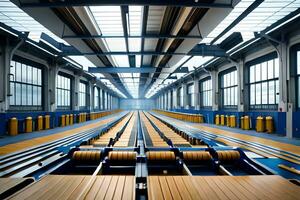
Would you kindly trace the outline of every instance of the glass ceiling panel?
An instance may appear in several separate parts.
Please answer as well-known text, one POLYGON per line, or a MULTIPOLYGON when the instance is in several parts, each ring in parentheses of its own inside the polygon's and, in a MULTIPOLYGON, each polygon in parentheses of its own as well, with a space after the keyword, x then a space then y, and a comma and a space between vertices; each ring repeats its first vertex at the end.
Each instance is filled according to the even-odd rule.
POLYGON ((18 31, 25 32, 30 32, 29 38, 34 40, 39 42, 40 36, 42 32, 48 35, 58 42, 62 43, 67 44, 65 41, 53 34, 53 33, 43 26, 14 4, 8 0, 1 0, 0 3, 0 22, 4 23, 5 24, 18 31))

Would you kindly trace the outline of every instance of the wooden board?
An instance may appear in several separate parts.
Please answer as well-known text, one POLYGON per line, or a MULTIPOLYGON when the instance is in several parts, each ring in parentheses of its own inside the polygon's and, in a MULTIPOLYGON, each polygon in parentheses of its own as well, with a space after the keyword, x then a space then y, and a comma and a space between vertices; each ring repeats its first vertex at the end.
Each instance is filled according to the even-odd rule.
POLYGON ((34 181, 34 179, 30 178, 0 178, 0 198, 1 200, 2 196, 6 196, 9 193, 14 193, 15 191, 25 187, 34 181))
POLYGON ((279 176, 273 175, 271 176, 149 176, 147 181, 148 189, 148 199, 154 199, 158 200, 162 199, 196 199, 194 200, 207 199, 212 200, 217 199, 221 200, 225 199, 229 200, 234 199, 238 200, 241 199, 249 200, 256 199, 266 199, 275 200, 279 199, 290 200, 300 199, 300 187, 279 176))
MULTIPOLYGON (((52 175, 48 175, 39 181, 28 187, 22 191, 11 197, 11 199, 19 200, 23 199, 38 200, 42 199, 55 200, 77 199, 84 189, 86 185, 90 180, 91 176, 76 176, 52 175)), ((97 176, 95 180, 89 189, 84 198, 85 199, 135 199, 135 176, 97 176)))

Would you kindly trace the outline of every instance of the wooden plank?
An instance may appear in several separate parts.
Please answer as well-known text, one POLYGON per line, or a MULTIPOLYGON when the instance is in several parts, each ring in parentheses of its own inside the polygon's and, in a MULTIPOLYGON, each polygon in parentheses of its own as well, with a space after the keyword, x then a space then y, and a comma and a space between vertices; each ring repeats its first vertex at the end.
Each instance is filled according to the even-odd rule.
POLYGON ((148 177, 149 179, 150 184, 152 188, 151 189, 152 194, 151 195, 153 199, 159 200, 163 200, 164 198, 164 196, 162 191, 163 187, 162 189, 159 182, 159 178, 156 176, 151 176, 153 177, 148 177))
POLYGON ((117 185, 119 177, 117 176, 113 176, 112 178, 109 186, 104 199, 107 200, 109 200, 113 198, 117 185))
POLYGON ((170 176, 166 176, 166 180, 167 182, 172 195, 173 199, 182 199, 182 198, 181 194, 180 194, 178 189, 175 183, 174 182, 173 178, 170 176))
POLYGON ((109 187, 110 183, 112 179, 112 176, 105 176, 103 183, 101 186, 101 188, 99 188, 99 191, 95 199, 100 199, 98 200, 104 199, 107 191, 109 187))
POLYGON ((263 179, 259 176, 255 176, 257 177, 250 177, 254 184, 260 184, 258 185, 266 190, 272 191, 274 198, 282 199, 283 198, 288 200, 289 199, 293 200, 292 199, 298 198, 300 197, 292 194, 294 193, 291 193, 286 189, 287 187, 280 184, 280 183, 277 176, 274 180, 272 176, 263 179))
POLYGON ((124 176, 120 176, 118 180, 118 181, 115 192, 113 198, 115 200, 121 200, 122 198, 124 187, 125 183, 125 179, 126 177, 124 176))
POLYGON ((216 194, 219 198, 223 200, 223 199, 227 199, 229 200, 229 199, 221 189, 216 185, 214 181, 209 178, 211 177, 203 177, 203 178, 212 189, 213 190, 214 190, 216 194))
POLYGON ((272 197, 269 196, 268 193, 261 188, 254 184, 249 183, 244 179, 247 179, 247 176, 243 177, 240 177, 238 181, 239 181, 239 182, 244 188, 248 188, 251 193, 256 194, 260 199, 264 199, 268 200, 266 199, 272 200, 272 197))
POLYGON ((134 176, 126 176, 125 181, 124 191, 123 194, 122 199, 135 199, 135 180, 134 176))
POLYGON ((184 183, 186 188, 188 188, 188 190, 192 199, 205 199, 200 195, 202 194, 199 194, 197 190, 191 182, 190 177, 188 176, 183 176, 182 179, 183 183, 184 183))
POLYGON ((94 183, 88 192, 85 198, 87 200, 91 200, 95 199, 95 198, 97 195, 104 181, 104 176, 99 176, 94 183))
POLYGON ((211 175, 210 180, 214 181, 218 188, 220 188, 227 197, 232 200, 237 200, 239 199, 226 185, 222 182, 217 179, 220 178, 216 176, 212 176, 211 175))
POLYGON ((172 200, 172 197, 171 192, 168 185, 165 177, 163 176, 161 177, 159 177, 159 182, 162 189, 163 195, 165 200, 172 200))
POLYGON ((245 194, 237 188, 230 182, 223 178, 219 179, 219 181, 223 183, 223 184, 227 186, 227 188, 239 198, 239 199, 244 200, 251 199, 246 197, 248 196, 245 194))
POLYGON ((40 193, 39 192, 44 190, 48 187, 52 185, 57 183, 60 179, 59 177, 53 176, 45 176, 47 177, 43 178, 38 182, 36 182, 29 187, 23 190, 27 192, 22 192, 18 193, 11 198, 17 200, 22 200, 28 198, 36 193, 40 193))
POLYGON ((177 186, 178 190, 180 193, 182 197, 183 198, 187 200, 191 200, 192 198, 192 197, 189 192, 184 183, 181 176, 173 176, 174 181, 177 186))
POLYGON ((204 180, 203 177, 198 176, 194 178, 192 178, 193 183, 198 186, 195 188, 199 189, 197 188, 202 188, 202 193, 203 191, 206 195, 208 199, 220 199, 215 193, 212 189, 213 188, 210 188, 204 180))

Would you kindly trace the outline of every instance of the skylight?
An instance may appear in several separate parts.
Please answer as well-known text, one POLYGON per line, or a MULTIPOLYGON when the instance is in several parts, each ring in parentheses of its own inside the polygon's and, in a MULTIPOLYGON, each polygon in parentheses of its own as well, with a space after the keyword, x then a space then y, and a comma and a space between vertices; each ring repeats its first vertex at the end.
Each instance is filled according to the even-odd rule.
POLYGON ((1 22, 14 29, 21 32, 30 32, 29 34, 29 38, 38 42, 40 38, 42 32, 48 35, 58 42, 59 42, 67 44, 65 41, 58 37, 26 13, 14 4, 8 0, 1 0, 0 5, 0 22, 1 22))

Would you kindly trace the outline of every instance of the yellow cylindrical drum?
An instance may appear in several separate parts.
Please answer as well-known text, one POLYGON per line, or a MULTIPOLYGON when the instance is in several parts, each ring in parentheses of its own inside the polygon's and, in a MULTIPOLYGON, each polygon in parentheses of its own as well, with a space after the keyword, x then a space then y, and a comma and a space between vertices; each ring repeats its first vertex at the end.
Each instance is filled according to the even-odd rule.
POLYGON ((264 132, 265 128, 264 127, 264 120, 262 116, 258 116, 256 119, 256 131, 259 132, 264 132))
POLYGON ((70 115, 68 115, 70 114, 66 115, 66 125, 67 127, 70 123, 70 115))
POLYGON ((18 122, 17 118, 14 117, 10 119, 9 122, 9 130, 8 132, 10 136, 13 136, 18 135, 18 122))
POLYGON ((74 117, 73 114, 70 114, 69 119, 69 124, 72 125, 73 125, 74 121, 74 117))
POLYGON ((50 115, 45 115, 44 118, 44 122, 45 130, 50 129, 50 115))
POLYGON ((230 126, 230 116, 228 115, 226 115, 226 124, 229 128, 230 126))
POLYGON ((37 119, 37 131, 43 130, 43 117, 42 116, 38 116, 37 119))
POLYGON ((250 130, 250 117, 249 116, 245 116, 244 119, 244 129, 246 130, 250 130))
POLYGON ((61 118, 61 127, 64 127, 65 125, 65 115, 62 115, 61 118))
POLYGON ((215 123, 216 125, 220 125, 220 117, 221 116, 217 115, 215 117, 215 123))
POLYGON ((221 115, 221 125, 224 126, 225 124, 225 116, 223 115, 221 115))
POLYGON ((266 129, 268 133, 273 133, 274 132, 274 128, 273 119, 271 116, 267 116, 266 119, 266 129))
POLYGON ((25 120, 25 132, 28 133, 32 132, 33 130, 33 126, 32 117, 27 117, 25 120))
POLYGON ((240 120, 240 128, 244 130, 244 117, 241 117, 240 120))
POLYGON ((204 119, 203 115, 201 115, 199 116, 200 120, 199 122, 202 123, 204 123, 204 119))
POLYGON ((80 112, 78 115, 78 123, 81 123, 82 121, 82 114, 80 112))
POLYGON ((236 127, 236 119, 235 115, 231 115, 230 118, 230 127, 234 127, 232 128, 236 127))

